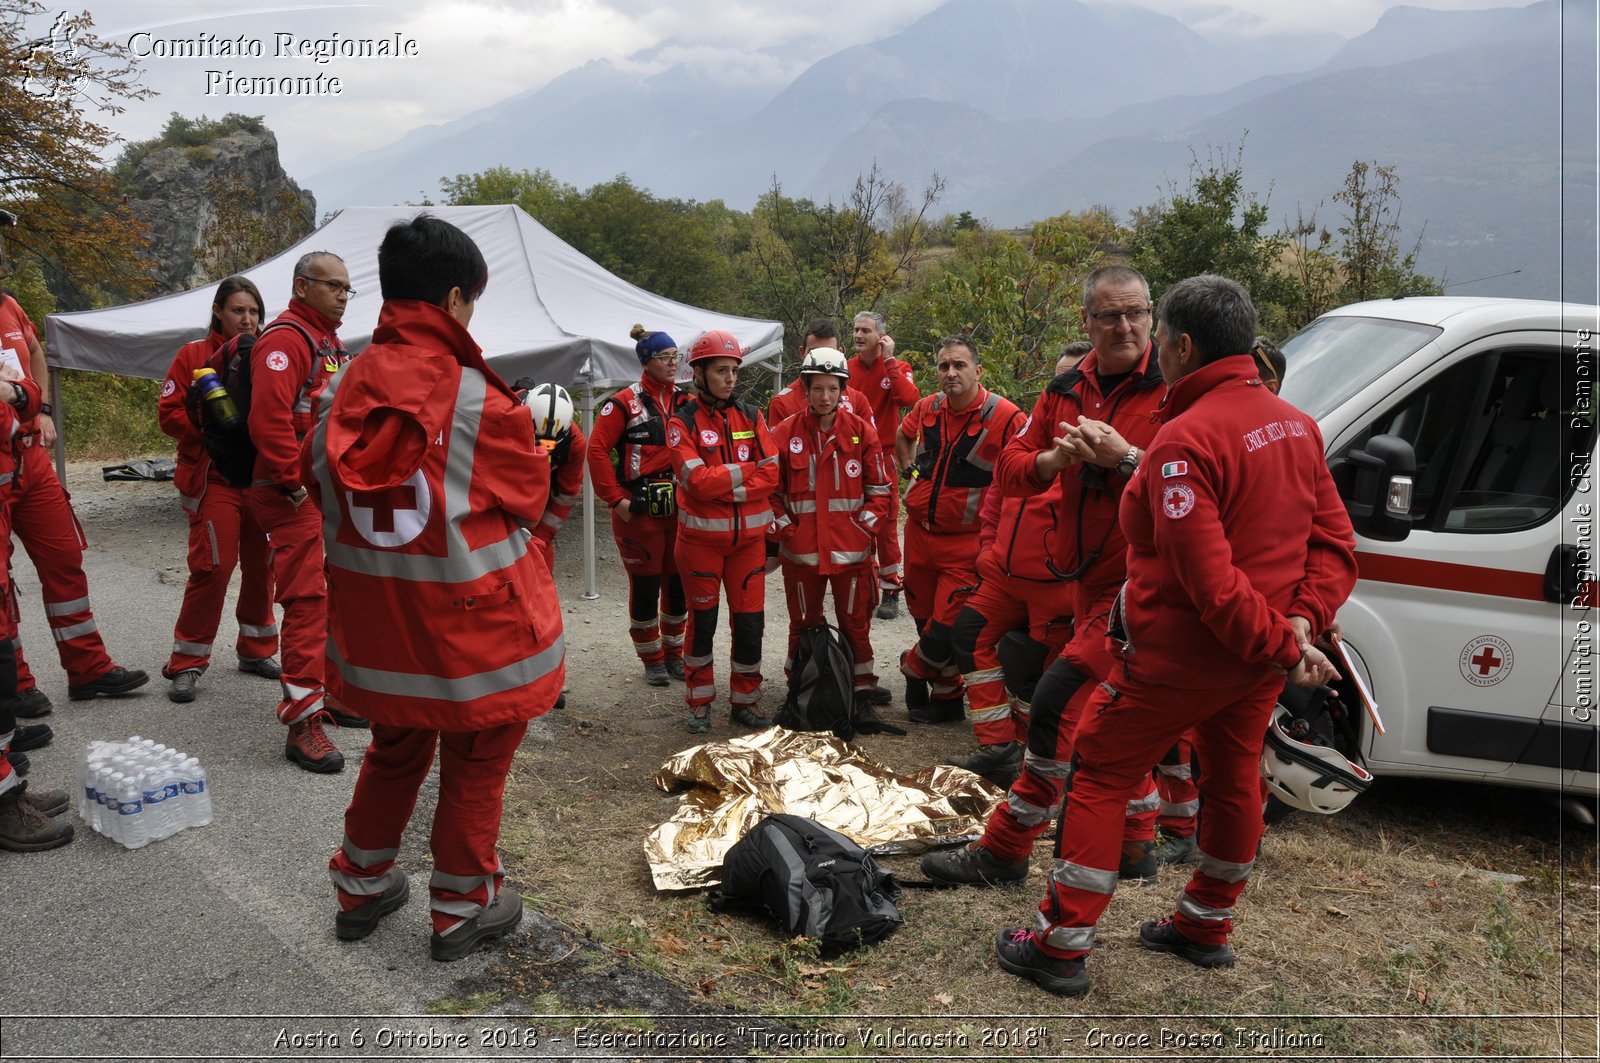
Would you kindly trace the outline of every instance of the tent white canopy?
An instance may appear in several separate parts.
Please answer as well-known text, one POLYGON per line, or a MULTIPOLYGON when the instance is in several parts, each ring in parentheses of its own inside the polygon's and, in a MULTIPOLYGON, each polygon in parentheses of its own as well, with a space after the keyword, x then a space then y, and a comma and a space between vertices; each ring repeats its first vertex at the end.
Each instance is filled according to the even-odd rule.
MULTIPOLYGON (((733 334, 747 350, 746 364, 772 359, 782 351, 782 324, 714 313, 655 295, 620 279, 555 236, 517 206, 351 207, 281 254, 241 272, 261 289, 269 320, 288 304, 295 261, 310 251, 331 251, 345 260, 354 290, 338 334, 353 353, 369 344, 382 302, 375 255, 387 228, 424 210, 461 228, 477 243, 489 266, 489 283, 469 327, 492 367, 508 382, 525 375, 569 387, 584 407, 586 427, 591 427, 595 394, 636 382, 641 372, 629 331, 634 323, 671 334, 684 348, 703 331, 720 328, 733 334)), ((156 379, 163 378, 178 347, 205 334, 215 288, 208 286, 137 303, 91 311, 49 315, 46 320, 48 359, 51 366, 156 379)), ((584 496, 586 597, 594 597, 594 499, 586 480, 584 496)))

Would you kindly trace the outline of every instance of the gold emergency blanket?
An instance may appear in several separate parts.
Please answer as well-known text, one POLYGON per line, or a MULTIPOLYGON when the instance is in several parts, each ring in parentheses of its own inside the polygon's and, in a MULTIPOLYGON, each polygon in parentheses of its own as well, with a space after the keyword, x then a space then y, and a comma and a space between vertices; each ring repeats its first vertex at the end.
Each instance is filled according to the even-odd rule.
POLYGON ((913 853, 977 837, 1003 793, 984 780, 962 769, 942 765, 923 769, 910 776, 899 776, 828 732, 797 732, 775 727, 762 732, 685 749, 667 762, 657 775, 657 786, 668 792, 692 786, 673 817, 650 833, 644 851, 657 890, 680 890, 716 885, 727 850, 767 814, 786 813, 812 819, 845 835, 874 853, 913 853))

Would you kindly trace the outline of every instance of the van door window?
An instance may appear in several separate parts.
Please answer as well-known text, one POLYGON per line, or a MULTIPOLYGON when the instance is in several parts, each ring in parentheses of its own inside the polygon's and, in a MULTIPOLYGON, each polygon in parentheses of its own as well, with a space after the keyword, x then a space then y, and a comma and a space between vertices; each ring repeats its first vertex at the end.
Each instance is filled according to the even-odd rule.
POLYGON ((1412 515, 1417 527, 1446 532, 1501 532, 1536 526, 1558 514, 1576 483, 1570 455, 1588 453, 1595 435, 1592 414, 1574 420, 1571 381, 1562 382, 1557 351, 1516 349, 1485 353, 1453 367, 1380 416, 1350 449, 1361 446, 1376 433, 1392 434, 1408 440, 1416 451, 1417 469, 1412 515))

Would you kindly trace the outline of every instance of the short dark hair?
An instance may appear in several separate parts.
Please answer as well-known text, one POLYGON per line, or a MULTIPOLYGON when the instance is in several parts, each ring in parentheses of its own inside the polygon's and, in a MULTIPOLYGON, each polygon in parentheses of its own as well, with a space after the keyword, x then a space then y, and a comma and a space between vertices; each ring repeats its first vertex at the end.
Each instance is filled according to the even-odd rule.
POLYGON ((1067 357, 1082 358, 1092 351, 1094 346, 1092 342, 1087 340, 1080 340, 1067 344, 1063 349, 1059 357, 1067 357))
POLYGON ((210 327, 210 331, 221 331, 221 321, 217 310, 224 306, 231 296, 241 291, 248 293, 256 301, 258 312, 258 319, 264 321, 265 315, 264 301, 256 285, 249 279, 241 275, 232 275, 220 282, 213 300, 210 327))
POLYGON ((1162 296, 1157 313, 1163 335, 1170 341, 1179 335, 1188 334, 1196 346, 1200 364, 1204 365, 1224 357, 1251 352, 1255 344, 1257 316, 1249 293, 1235 281, 1216 274, 1203 274, 1177 282, 1162 296))
POLYGON ((459 288, 466 302, 475 302, 485 289, 488 281, 487 265, 477 245, 460 228, 423 212, 407 222, 398 222, 389 228, 378 250, 378 263, 381 294, 384 299, 414 299, 442 307, 452 288, 459 288))
POLYGON ((1266 336, 1257 336, 1252 351, 1258 370, 1265 382, 1282 384, 1287 367, 1286 358, 1276 345, 1266 336))
POLYGON ((981 364, 981 357, 975 341, 968 334, 952 334, 940 338, 935 345, 934 356, 936 361, 939 354, 944 350, 953 346, 964 346, 971 353, 974 366, 981 364))
POLYGON ((802 341, 807 337, 814 337, 818 339, 832 339, 836 341, 839 339, 839 333, 831 318, 815 318, 806 323, 802 337, 802 341))
POLYGON ((1142 273, 1130 266, 1119 264, 1113 264, 1100 267, 1091 272, 1085 280, 1082 293, 1082 307, 1087 310, 1091 308, 1096 289, 1100 284, 1113 285, 1138 284, 1142 286, 1148 299, 1150 289, 1148 281, 1142 273))

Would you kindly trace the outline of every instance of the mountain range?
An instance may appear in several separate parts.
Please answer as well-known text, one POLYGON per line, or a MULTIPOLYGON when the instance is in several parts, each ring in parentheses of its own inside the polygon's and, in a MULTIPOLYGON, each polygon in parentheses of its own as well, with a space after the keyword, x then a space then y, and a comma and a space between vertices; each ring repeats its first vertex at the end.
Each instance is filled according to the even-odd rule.
POLYGON ((777 180, 787 194, 838 200, 871 165, 917 194, 936 172, 946 185, 938 208, 1010 226, 1099 204, 1123 216, 1186 183, 1190 160, 1243 144, 1245 184, 1268 201, 1275 222, 1314 212, 1331 229, 1339 217, 1331 198, 1356 159, 1397 166, 1406 241, 1423 237, 1419 267, 1470 293, 1596 300, 1596 10, 1592 0, 1541 0, 1528 6, 1469 11, 1392 7, 1369 32, 1348 40, 1322 34, 1206 38, 1170 17, 1128 3, 1092 4, 1068 0, 951 0, 894 35, 827 55, 775 92, 729 85, 705 70, 680 65, 648 75, 596 60, 446 126, 427 127, 304 180, 324 211, 358 203, 415 201, 437 193, 439 179, 499 165, 543 169, 580 188, 622 173, 657 196, 724 201, 746 209, 777 180))

